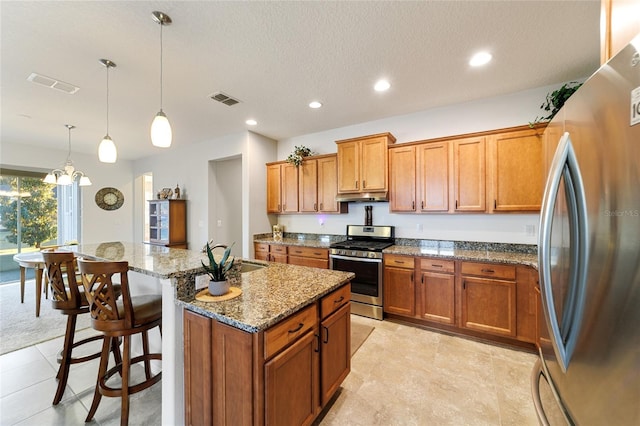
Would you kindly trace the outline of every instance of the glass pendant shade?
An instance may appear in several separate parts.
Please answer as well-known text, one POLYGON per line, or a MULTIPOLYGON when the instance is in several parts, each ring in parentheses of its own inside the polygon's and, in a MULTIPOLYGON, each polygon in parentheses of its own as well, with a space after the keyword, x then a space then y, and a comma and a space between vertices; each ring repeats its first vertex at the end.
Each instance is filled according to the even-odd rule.
POLYGON ((160 110, 154 119, 152 123, 150 132, 152 143, 154 146, 166 148, 166 147, 170 147, 172 140, 172 132, 170 124, 166 116, 162 110, 160 110))
POLYGON ((80 178, 79 185, 80 186, 89 186, 93 184, 87 176, 83 176, 80 178))
POLYGON ((58 178, 56 183, 59 185, 70 185, 72 182, 72 180, 70 176, 66 174, 63 174, 58 178))
POLYGON ((117 150, 115 145, 108 133, 102 140, 99 145, 99 151, 98 153, 100 161, 106 163, 115 163, 117 159, 117 150))
POLYGON ((46 183, 51 184, 56 184, 57 180, 54 174, 50 173, 48 174, 47 174, 43 181, 46 183))

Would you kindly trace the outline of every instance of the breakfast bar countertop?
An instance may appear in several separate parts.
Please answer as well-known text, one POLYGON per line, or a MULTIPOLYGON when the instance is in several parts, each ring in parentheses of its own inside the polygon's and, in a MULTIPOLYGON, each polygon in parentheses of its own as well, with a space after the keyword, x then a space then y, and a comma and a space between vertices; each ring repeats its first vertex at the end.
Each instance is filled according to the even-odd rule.
POLYGON ((266 267, 240 274, 241 278, 231 285, 239 287, 242 291, 240 296, 226 301, 210 302, 197 301, 194 297, 178 298, 178 302, 187 309, 251 333, 264 330, 350 281, 355 276, 353 273, 277 263, 249 261, 245 263, 260 263, 266 267))

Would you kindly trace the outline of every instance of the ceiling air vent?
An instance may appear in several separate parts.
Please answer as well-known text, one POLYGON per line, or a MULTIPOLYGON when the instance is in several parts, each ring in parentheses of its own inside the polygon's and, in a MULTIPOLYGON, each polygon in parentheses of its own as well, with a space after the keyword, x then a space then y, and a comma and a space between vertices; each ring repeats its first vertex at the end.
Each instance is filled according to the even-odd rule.
POLYGON ((240 101, 222 92, 217 92, 210 95, 210 98, 216 101, 224 104, 228 106, 232 106, 239 103, 240 101))
POLYGON ((50 88, 62 91, 68 94, 75 94, 79 89, 79 87, 42 75, 36 73, 32 73, 28 76, 27 80, 50 88))

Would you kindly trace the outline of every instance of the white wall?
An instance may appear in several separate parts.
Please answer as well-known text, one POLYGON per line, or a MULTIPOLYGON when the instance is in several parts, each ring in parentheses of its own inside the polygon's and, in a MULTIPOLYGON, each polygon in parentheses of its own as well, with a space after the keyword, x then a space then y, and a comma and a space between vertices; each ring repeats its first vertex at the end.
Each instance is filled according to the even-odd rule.
MULTIPOLYGON (((322 154, 337 152, 334 141, 390 131, 396 138, 396 144, 426 139, 525 125, 532 121, 543 112, 539 108, 549 91, 556 89, 554 85, 503 96, 443 107, 339 128, 279 141, 277 159, 284 160, 296 145, 306 145, 315 153, 322 154)), ((374 225, 395 225, 397 237, 427 239, 438 239, 536 244, 537 240, 538 214, 506 214, 420 215, 388 213, 389 203, 374 203, 374 225), (534 226, 535 234, 527 234, 525 230, 527 225, 534 226)), ((350 203, 348 215, 296 215, 280 216, 277 221, 284 225, 287 232, 302 232, 344 234, 346 224, 364 224, 364 209, 362 203, 350 203), (319 224, 322 218, 324 225, 319 224)))
MULTIPOLYGON (((242 256, 247 257, 252 256, 252 237, 254 233, 263 232, 270 227, 266 210, 265 163, 276 159, 276 141, 248 132, 244 132, 206 142, 184 146, 174 146, 164 153, 138 160, 134 164, 134 175, 138 177, 145 173, 153 173, 154 190, 165 187, 175 187, 177 182, 182 190, 183 198, 187 199, 187 230, 189 249, 200 249, 208 239, 217 239, 216 231, 210 224, 216 222, 209 219, 211 215, 216 215, 218 210, 223 207, 215 196, 208 191, 216 186, 210 182, 209 163, 212 161, 237 157, 242 157, 242 212, 237 214, 243 216, 242 256)), ((136 242, 142 238, 142 228, 135 230, 136 242)), ((135 188, 139 195, 141 188, 135 188)))
MULTIPOLYGON (((134 219, 134 195, 132 177, 132 161, 120 160, 114 164, 107 164, 99 162, 96 151, 95 155, 72 153, 71 158, 75 168, 84 172, 92 180, 92 185, 87 187, 81 187, 82 207, 82 219, 81 242, 85 244, 114 241, 131 241, 134 219), (113 211, 106 211, 99 208, 95 202, 95 193, 103 187, 114 187, 121 191, 124 197, 124 204, 120 209, 113 211)), ((41 169, 47 171, 64 166, 67 156, 67 150, 49 149, 2 141, 2 165, 11 168, 41 169)))

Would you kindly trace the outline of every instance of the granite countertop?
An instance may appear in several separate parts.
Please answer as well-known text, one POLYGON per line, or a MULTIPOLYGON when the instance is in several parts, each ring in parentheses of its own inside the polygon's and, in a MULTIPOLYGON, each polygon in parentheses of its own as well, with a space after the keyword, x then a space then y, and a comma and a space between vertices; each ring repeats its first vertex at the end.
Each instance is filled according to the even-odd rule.
POLYGON ((286 238, 277 241, 272 238, 274 237, 262 237, 260 238, 254 238, 254 243, 263 243, 273 245, 279 245, 296 246, 316 248, 320 248, 329 249, 331 242, 327 240, 313 239, 308 239, 286 238))
POLYGON ((454 260, 466 260, 470 261, 500 263, 515 264, 530 266, 537 269, 538 259, 537 254, 514 252, 466 249, 410 246, 405 246, 395 245, 383 250, 383 254, 394 254, 412 256, 432 257, 449 259, 454 260))
POLYGON ((328 270, 277 263, 242 260, 246 263, 257 263, 268 265, 264 268, 240 274, 242 279, 232 285, 241 288, 243 294, 233 299, 217 302, 201 302, 191 297, 178 299, 178 303, 190 310, 251 333, 262 331, 303 308, 351 280, 355 275, 350 272, 328 270))

